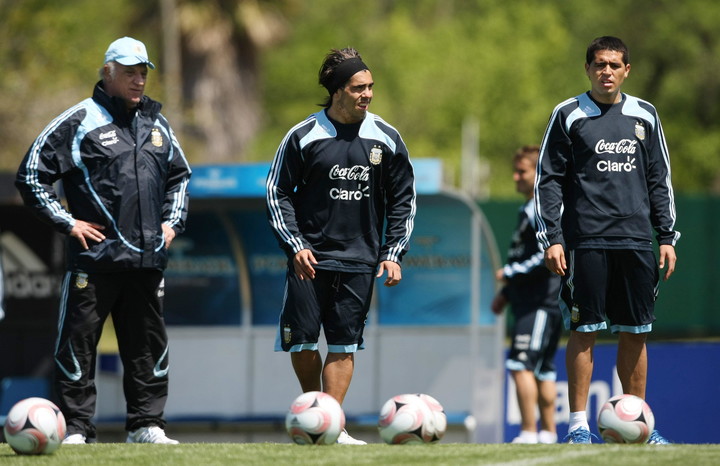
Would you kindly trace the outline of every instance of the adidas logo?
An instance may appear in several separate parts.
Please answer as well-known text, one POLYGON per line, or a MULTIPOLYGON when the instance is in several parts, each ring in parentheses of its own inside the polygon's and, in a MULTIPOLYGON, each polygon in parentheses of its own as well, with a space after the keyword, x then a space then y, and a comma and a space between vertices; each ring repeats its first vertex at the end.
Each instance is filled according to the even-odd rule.
POLYGON ((2 262, 5 278, 5 298, 28 299, 44 299, 59 296, 61 275, 51 273, 49 268, 33 250, 16 235, 11 232, 2 232, 0 236, 0 247, 2 251, 2 262))

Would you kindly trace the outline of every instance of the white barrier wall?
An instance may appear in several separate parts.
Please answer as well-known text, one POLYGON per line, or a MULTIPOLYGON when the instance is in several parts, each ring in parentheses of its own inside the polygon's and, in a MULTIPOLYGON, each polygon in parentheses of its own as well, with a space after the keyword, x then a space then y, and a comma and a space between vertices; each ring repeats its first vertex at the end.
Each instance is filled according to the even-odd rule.
MULTIPOLYGON (((367 349, 357 353, 354 379, 344 405, 349 421, 375 418, 382 404, 391 396, 402 393, 428 393, 440 400, 452 422, 462 422, 466 416, 474 416, 477 428, 470 435, 476 442, 502 442, 503 426, 502 360, 499 352, 490 347, 503 345, 493 330, 486 328, 469 329, 447 328, 368 328, 367 349)), ((167 419, 179 421, 186 420, 250 421, 283 417, 291 401, 301 393, 287 354, 273 352, 274 328, 254 329, 249 335, 240 328, 173 327, 170 331, 171 348, 170 395, 166 410, 167 419)), ((98 379, 98 420, 121 419, 124 415, 121 375, 104 372, 98 379)))

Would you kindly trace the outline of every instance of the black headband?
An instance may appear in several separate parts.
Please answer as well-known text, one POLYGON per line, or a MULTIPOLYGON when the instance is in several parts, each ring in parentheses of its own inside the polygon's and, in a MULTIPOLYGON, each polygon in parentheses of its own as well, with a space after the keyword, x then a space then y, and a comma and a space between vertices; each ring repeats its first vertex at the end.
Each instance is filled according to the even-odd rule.
POLYGON ((339 89, 355 74, 360 71, 369 70, 369 69, 360 58, 355 57, 347 59, 342 62, 335 68, 329 81, 325 86, 331 96, 339 89))

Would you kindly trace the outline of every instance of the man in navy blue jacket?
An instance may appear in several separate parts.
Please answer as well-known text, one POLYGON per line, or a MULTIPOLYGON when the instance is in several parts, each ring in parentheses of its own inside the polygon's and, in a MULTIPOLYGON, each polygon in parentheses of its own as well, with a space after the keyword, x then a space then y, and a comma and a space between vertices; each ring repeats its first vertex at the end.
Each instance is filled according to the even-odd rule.
POLYGON ((16 185, 24 201, 41 219, 67 235, 67 271, 62 286, 54 384, 68 428, 65 443, 90 443, 96 441, 96 428, 92 421, 95 409, 96 389, 94 381, 97 346, 105 319, 112 316, 124 370, 123 386, 127 405, 126 429, 129 443, 178 443, 165 435, 163 413, 168 393, 168 341, 163 317, 164 271, 168 261, 167 250, 176 235, 184 230, 188 204, 187 187, 191 171, 170 125, 160 112, 161 104, 143 95, 149 69, 154 69, 143 43, 125 36, 109 46, 93 95, 62 113, 47 126, 32 144, 18 170, 16 185), (62 205, 54 186, 57 181, 62 183, 68 209, 62 205))
MULTIPOLYGON (((328 91, 324 109, 310 116, 289 131, 278 148, 267 179, 267 212, 272 229, 289 260, 286 293, 281 314, 276 350, 290 352, 294 369, 303 391, 325 391, 342 403, 348 389, 354 369, 354 353, 363 347, 363 330, 372 294, 374 279, 387 272, 385 286, 396 286, 402 278, 400 262, 408 247, 415 214, 414 176, 407 149, 398 131, 368 110, 373 94, 373 76, 355 49, 332 50, 326 57, 319 72, 319 81, 328 91), (321 325, 324 329, 328 350, 324 364, 317 348, 321 325)), ((343 432, 337 443, 355 444, 364 443, 343 432)))
MULTIPOLYGON (((590 91, 562 102, 553 111, 542 143, 535 186, 535 206, 538 228, 537 237, 543 247, 546 267, 562 277, 561 303, 566 327, 571 330, 566 353, 571 417, 568 437, 569 443, 591 443, 585 408, 593 369, 592 351, 598 330, 607 329, 606 318, 610 323, 611 332, 618 334, 617 370, 624 392, 645 398, 647 373, 646 336, 652 329, 659 274, 652 239, 653 228, 659 245, 659 268, 665 268, 664 279, 668 279, 675 269, 676 257, 674 246, 681 234, 674 229, 676 217, 668 151, 657 110, 648 102, 621 92, 620 88, 630 71, 629 52, 619 38, 604 36, 594 40, 587 49, 585 69, 591 84, 590 91)), ((649 443, 668 443, 657 432, 653 432, 649 443)))

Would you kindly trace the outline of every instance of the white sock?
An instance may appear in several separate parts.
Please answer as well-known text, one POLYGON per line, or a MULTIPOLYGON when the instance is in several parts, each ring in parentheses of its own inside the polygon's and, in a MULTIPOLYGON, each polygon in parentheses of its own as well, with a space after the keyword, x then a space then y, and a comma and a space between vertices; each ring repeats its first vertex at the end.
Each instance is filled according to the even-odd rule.
POLYGON ((586 411, 580 411, 578 412, 571 412, 569 420, 569 427, 568 432, 571 432, 581 427, 589 430, 589 424, 588 424, 586 411))

